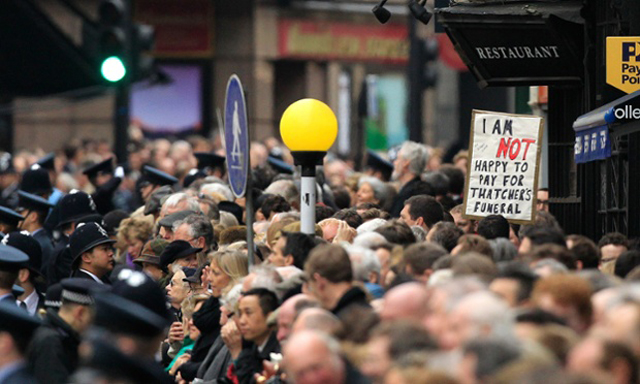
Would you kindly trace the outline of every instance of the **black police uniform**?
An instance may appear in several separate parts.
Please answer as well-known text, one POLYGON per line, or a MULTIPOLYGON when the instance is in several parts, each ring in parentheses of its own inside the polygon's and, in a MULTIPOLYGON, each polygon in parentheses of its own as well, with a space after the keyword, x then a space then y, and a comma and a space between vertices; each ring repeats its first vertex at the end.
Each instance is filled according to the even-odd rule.
POLYGON ((73 273, 72 276, 80 278, 89 279, 102 284, 110 284, 108 276, 97 277, 80 269, 80 258, 83 253, 87 252, 100 245, 105 244, 112 244, 116 242, 109 237, 106 231, 98 223, 90 222, 82 225, 78 225, 75 231, 70 237, 68 250, 73 259, 72 264, 73 273))
MULTIPOLYGON (((62 319, 54 309, 48 309, 42 326, 35 333, 28 352, 29 365, 37 379, 42 383, 52 384, 61 383, 67 383, 70 375, 77 369, 79 362, 78 348, 81 341, 81 335, 62 319)), ((61 281, 63 302, 69 302, 87 306, 93 303, 92 294, 101 288, 98 283, 82 279, 71 278, 61 281)))
MULTIPOLYGON (((17 273, 22 268, 27 267, 29 259, 28 255, 22 251, 12 246, 7 245, 3 243, 4 244, 0 244, 0 271, 17 273)), ((12 291, 7 293, 0 295, 0 302, 16 306, 16 298, 12 291)))
MULTIPOLYGON (((28 340, 40 324, 39 319, 28 315, 25 311, 17 307, 15 303, 12 305, 4 303, 0 303, 0 331, 5 331, 14 337, 18 336, 22 339, 28 340)), ((2 367, 0 365, 0 379, 3 384, 36 384, 37 382, 29 372, 27 366, 24 361, 20 360, 15 365, 2 367)), ((21 351, 15 350, 19 353, 21 351)))
MULTIPOLYGON (((100 186, 93 184, 96 188, 95 192, 91 195, 96 205, 97 211, 102 215, 104 215, 113 210, 114 210, 113 199, 114 194, 118 188, 122 181, 122 178, 113 176, 110 180, 100 186)), ((93 183, 94 178, 100 173, 107 174, 105 173, 112 174, 114 169, 113 166, 113 158, 108 159, 87 168, 83 172, 89 179, 93 183)))
POLYGON ((30 280, 34 287, 35 293, 37 297, 37 303, 34 312, 29 313, 33 315, 37 314, 38 310, 44 306, 44 295, 42 295, 41 290, 44 289, 44 278, 40 272, 42 260, 42 255, 41 248, 38 242, 25 232, 11 232, 3 239, 3 243, 18 249, 25 253, 30 258, 26 267, 29 269, 31 276, 30 280))

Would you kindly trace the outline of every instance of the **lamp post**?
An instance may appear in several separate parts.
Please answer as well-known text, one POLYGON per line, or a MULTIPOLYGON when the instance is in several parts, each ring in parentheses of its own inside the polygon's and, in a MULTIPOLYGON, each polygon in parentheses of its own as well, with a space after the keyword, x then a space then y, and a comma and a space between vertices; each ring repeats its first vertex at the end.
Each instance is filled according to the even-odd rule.
POLYGON ((284 143, 292 153, 296 165, 301 165, 301 191, 300 195, 301 219, 301 232, 308 234, 315 234, 316 174, 316 165, 322 165, 322 161, 328 150, 333 144, 337 136, 338 126, 336 117, 332 110, 324 103, 318 100, 308 98, 297 101, 290 105, 285 111, 280 122, 280 132, 284 143))

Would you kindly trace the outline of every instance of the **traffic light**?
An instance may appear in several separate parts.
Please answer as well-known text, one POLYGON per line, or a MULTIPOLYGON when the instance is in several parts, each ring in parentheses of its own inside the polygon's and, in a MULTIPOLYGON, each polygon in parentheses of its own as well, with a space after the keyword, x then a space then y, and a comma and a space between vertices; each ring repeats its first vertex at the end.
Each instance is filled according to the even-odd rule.
POLYGON ((152 56, 147 53, 153 49, 155 38, 154 28, 151 26, 143 24, 134 23, 132 26, 131 45, 131 57, 132 79, 137 80, 144 79, 152 74, 154 70, 155 62, 152 56))
POLYGON ((435 66, 435 62, 437 61, 439 48, 437 40, 435 37, 424 39, 420 51, 420 61, 424 66, 423 76, 422 77, 421 82, 423 89, 434 87, 436 85, 438 76, 436 67, 435 66))
POLYGON ((121 0, 104 0, 100 2, 99 11, 99 66, 101 77, 109 82, 114 83, 121 81, 127 74, 127 8, 125 3, 121 0))
POLYGON ((154 47, 154 28, 151 26, 132 22, 130 0, 101 0, 99 8, 99 67, 102 78, 111 83, 118 83, 127 78, 131 81, 139 80, 147 77, 152 74, 154 67, 154 59, 146 53, 154 47))

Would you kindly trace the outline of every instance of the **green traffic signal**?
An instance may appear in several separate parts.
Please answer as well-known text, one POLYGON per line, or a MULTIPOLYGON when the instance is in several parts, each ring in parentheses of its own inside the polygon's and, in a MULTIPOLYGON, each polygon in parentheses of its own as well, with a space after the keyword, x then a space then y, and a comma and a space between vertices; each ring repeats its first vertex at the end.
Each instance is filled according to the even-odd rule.
POLYGON ((116 56, 112 56, 107 58, 102 62, 101 69, 101 75, 107 80, 111 82, 117 82, 121 80, 125 77, 127 70, 121 58, 116 56))

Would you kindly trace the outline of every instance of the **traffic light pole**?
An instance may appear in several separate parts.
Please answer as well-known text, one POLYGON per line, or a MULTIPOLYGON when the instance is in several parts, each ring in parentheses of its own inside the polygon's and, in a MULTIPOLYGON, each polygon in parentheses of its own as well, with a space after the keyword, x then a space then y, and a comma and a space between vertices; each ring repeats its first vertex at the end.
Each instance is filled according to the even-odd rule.
POLYGON ((410 46, 409 52, 408 75, 409 90, 408 111, 409 140, 421 143, 423 138, 422 132, 423 112, 423 90, 424 92, 423 79, 424 63, 421 56, 421 41, 416 34, 416 28, 417 20, 409 13, 409 23, 408 27, 410 46))
POLYGON ((128 159, 129 132, 128 131, 130 119, 129 105, 130 95, 130 85, 128 79, 123 79, 122 83, 118 84, 115 89, 116 89, 114 108, 114 117, 115 137, 114 148, 118 163, 125 163, 128 159))

